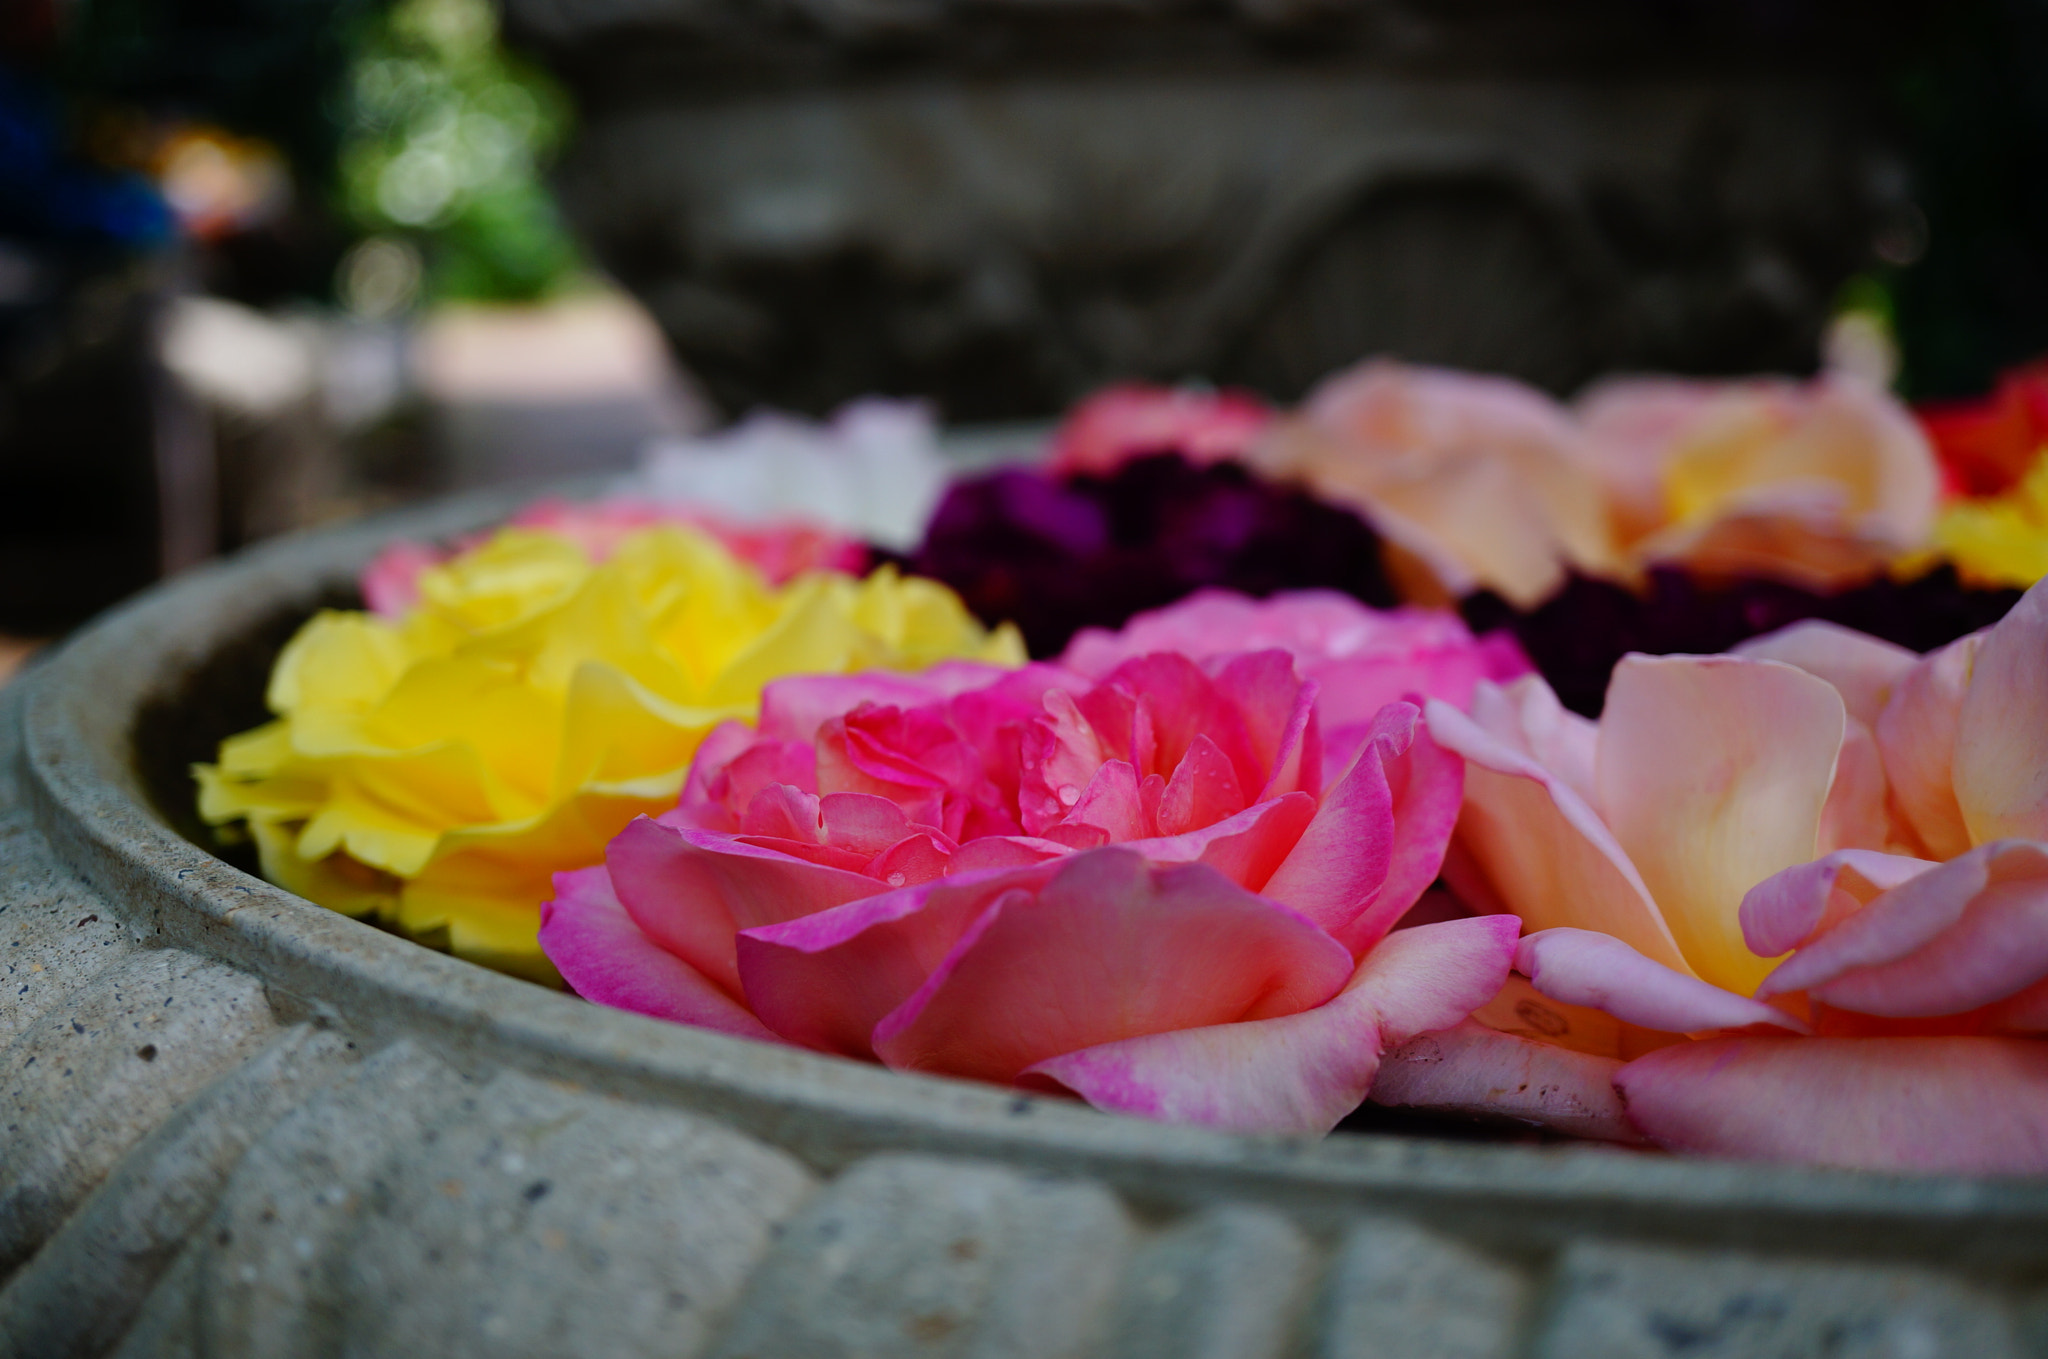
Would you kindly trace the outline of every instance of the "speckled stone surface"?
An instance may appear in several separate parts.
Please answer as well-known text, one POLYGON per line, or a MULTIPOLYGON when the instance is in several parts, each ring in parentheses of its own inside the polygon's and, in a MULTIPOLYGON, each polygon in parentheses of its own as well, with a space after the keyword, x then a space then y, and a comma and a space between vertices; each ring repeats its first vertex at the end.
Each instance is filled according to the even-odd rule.
POLYGON ((802 1359, 806 1356, 1170 1356, 1615 1359, 1627 1356, 1988 1357, 2048 1353, 2048 1183, 1865 1175, 1689 1161, 1589 1147, 1488 1145, 1345 1133, 1319 1143, 1165 1127, 972 1084, 905 1075, 613 1013, 433 953, 270 888, 177 836, 143 796, 130 743, 138 709, 229 640, 346 578, 388 533, 444 531, 485 521, 501 505, 475 501, 281 543, 164 586, 91 627, 0 696, 0 1355, 25 1356, 634 1356, 802 1359))

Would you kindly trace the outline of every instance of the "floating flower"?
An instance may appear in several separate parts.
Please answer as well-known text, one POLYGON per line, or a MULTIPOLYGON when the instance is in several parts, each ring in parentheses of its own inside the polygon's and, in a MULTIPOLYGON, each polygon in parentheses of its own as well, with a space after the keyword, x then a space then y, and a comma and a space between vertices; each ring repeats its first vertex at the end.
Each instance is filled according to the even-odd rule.
POLYGON ((915 545, 951 473, 930 410, 919 402, 869 398, 847 404, 822 424, 776 412, 758 412, 717 433, 658 444, 647 454, 633 492, 658 500, 684 501, 738 523, 796 517, 899 551, 915 545))
POLYGON ((1133 457, 1176 452, 1197 465, 1244 458, 1274 418, 1271 409, 1259 398, 1247 392, 1130 383, 1109 387, 1081 402, 1067 416, 1053 437, 1048 470, 1061 475, 1082 472, 1108 475, 1133 457))
MULTIPOLYGON (((542 531, 572 542, 594 563, 603 563, 634 533, 664 525, 689 528, 706 534, 778 586, 801 574, 818 571, 861 572, 869 564, 867 546, 837 532, 806 521, 785 519, 743 524, 707 512, 692 501, 675 502, 620 496, 592 502, 576 502, 557 497, 541 499, 514 514, 506 526, 542 531)), ((419 602, 418 581, 423 572, 489 539, 489 532, 476 534, 445 548, 404 540, 394 541, 381 550, 359 575, 359 587, 371 612, 399 620, 419 602)))
POLYGON ((1287 591, 1260 601, 1222 590, 1204 590, 1165 608, 1136 615, 1120 630, 1087 629, 1076 635, 1061 658, 1061 665, 1092 678, 1101 679, 1127 660, 1156 651, 1172 651, 1202 662, 1234 651, 1276 648, 1288 652, 1301 674, 1316 684, 1326 767, 1333 774, 1351 759, 1364 735, 1385 704, 1424 694, 1464 709, 1481 679, 1505 683, 1531 672, 1532 666, 1508 633, 1494 633, 1477 639, 1454 613, 1414 607, 1378 611, 1331 590, 1287 591))
POLYGON ((1576 1119, 1604 1103, 1605 1131, 1699 1152, 1875 1167, 2040 1173, 2048 1162, 2048 968, 2048 724, 2048 590, 2037 586, 2003 622, 1923 658, 1844 629, 1810 622, 1757 641, 1740 656, 1631 658, 1619 666, 1598 726, 1564 713, 1537 679, 1478 689, 1470 717, 1440 703, 1428 708, 1431 735, 1467 760, 1466 800, 1446 874, 1468 901, 1511 912, 1532 930, 1516 955, 1545 1023, 1461 1029, 1424 1081, 1393 1080, 1380 1096, 1478 1107, 1506 1065, 1542 1072, 1547 1085, 1513 1112, 1545 1118, 1544 1099, 1576 1119))
MULTIPOLYGON (((1995 496, 1950 502, 1937 521, 1932 534, 1935 554, 1951 563, 1964 580, 1981 587, 2027 587, 2048 576, 2048 446, 2041 456, 2018 482, 1995 496)), ((2048 374, 2041 380, 2048 389, 2048 374)))
POLYGON ((2048 449, 2048 359, 2042 359, 2002 373, 1992 394, 1979 399, 1924 402, 1914 410, 1956 488, 1964 494, 1979 497, 1996 496, 2014 486, 2048 449))
POLYGON ((1049 664, 995 677, 969 666, 940 667, 921 677, 790 678, 768 686, 759 731, 723 727, 704 744, 675 812, 634 822, 608 847, 605 867, 560 876, 541 941, 572 987, 599 1003, 911 1069, 1071 1090, 1101 1108, 1245 1130, 1326 1132, 1366 1094, 1383 1049, 1455 1023, 1500 988, 1516 929, 1508 919, 1470 919, 1392 930, 1436 875, 1458 802, 1458 765, 1431 744, 1412 703, 1385 704, 1334 779, 1324 780, 1317 690, 1279 649, 1214 654, 1200 664, 1172 651, 1130 656, 1095 681, 1049 664))
POLYGON ((1906 410, 1869 381, 1836 372, 1807 383, 1773 380, 1713 383, 1663 379, 1624 379, 1600 384, 1571 409, 1512 379, 1373 360, 1324 380, 1295 414, 1272 423, 1262 437, 1206 408, 1184 410, 1118 388, 1080 410, 1056 441, 1056 466, 1103 471, 1178 434, 1197 462, 1234 454, 1269 478, 1300 483, 1363 514, 1387 541, 1392 566, 1407 597, 1436 603, 1486 589, 1525 609, 1555 593, 1572 573, 1633 584, 1646 566, 1669 562, 1714 575, 1757 574, 1825 590, 1866 579, 1925 544, 1939 494, 1939 476, 1928 444, 1906 410))
POLYGON ((1619 543, 1636 563, 1675 562, 1706 575, 1760 575, 1827 590, 1869 579, 1926 542, 1939 501, 1940 475, 1929 444, 1909 412, 1884 390, 1858 377, 1829 372, 1807 383, 1768 378, 1714 383, 1667 379, 1621 379, 1598 384, 1578 402, 1578 420, 1607 487, 1619 543))
POLYGON ((1265 482, 1233 464, 1198 467, 1174 453, 1129 460, 1108 474, 1055 478, 1014 468, 956 482, 936 511, 923 544, 906 560, 911 569, 956 588, 979 617, 1015 619, 1036 656, 1056 656, 1080 627, 1119 627, 1137 611, 1165 606, 1204 586, 1260 595, 1308 587, 1332 588, 1384 607, 1395 602, 1381 567, 1379 538, 1355 514, 1300 491, 1265 482))
POLYGON ((1548 396, 1512 379, 1372 360, 1323 380, 1310 394, 1296 418, 1280 423, 1252 459, 1267 474, 1302 482, 1332 500, 1358 508, 1402 555, 1404 593, 1433 602, 1487 588, 1524 607, 1544 598, 1561 583, 1568 566, 1608 576, 1622 569, 1598 468, 1567 411, 1548 396))
POLYGON ((777 589, 708 535, 683 527, 628 531, 599 563, 584 542, 552 532, 512 528, 416 574, 419 605, 397 619, 344 611, 319 613, 285 647, 266 696, 279 720, 223 742, 218 766, 197 766, 201 815, 214 824, 245 820, 272 881, 350 914, 374 914, 415 936, 445 936, 457 954, 511 970, 548 975, 534 938, 552 872, 599 862, 606 842, 635 815, 672 806, 697 742, 717 724, 752 719, 764 684, 784 673, 923 668, 954 656, 1020 664, 1022 647, 1013 629, 983 630, 945 587, 884 568, 863 580, 832 572, 808 573, 777 589))

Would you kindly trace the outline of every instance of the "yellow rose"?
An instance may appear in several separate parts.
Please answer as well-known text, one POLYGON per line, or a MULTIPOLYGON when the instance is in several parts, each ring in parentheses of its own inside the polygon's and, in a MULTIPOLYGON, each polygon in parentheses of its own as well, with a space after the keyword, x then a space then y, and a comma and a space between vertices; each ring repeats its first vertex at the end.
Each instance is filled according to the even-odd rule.
POLYGON ((420 603, 398 622, 356 612, 321 612, 281 652, 266 697, 278 720, 223 741, 217 765, 195 765, 201 815, 212 824, 245 821, 271 881, 351 916, 370 915, 477 962, 547 981, 555 978, 534 940, 553 873, 601 862, 604 846, 635 815, 669 810, 700 739, 722 720, 755 718, 763 685, 781 675, 921 668, 952 658, 1021 665, 1026 656, 1015 628, 983 629, 947 587, 884 567, 863 579, 835 572, 808 573, 777 589, 706 534, 664 526, 632 534, 600 565, 566 537, 510 528, 419 577, 420 603))

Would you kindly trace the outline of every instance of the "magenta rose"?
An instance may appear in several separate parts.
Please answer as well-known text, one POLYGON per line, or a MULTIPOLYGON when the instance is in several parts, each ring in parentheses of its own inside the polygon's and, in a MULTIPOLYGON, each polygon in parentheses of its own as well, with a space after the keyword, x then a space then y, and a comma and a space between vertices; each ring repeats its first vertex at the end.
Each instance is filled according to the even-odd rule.
POLYGON ((908 1069, 1073 1091, 1098 1107, 1246 1130, 1325 1132, 1365 1097, 1384 1049, 1457 1022, 1499 990, 1513 953, 1518 922, 1499 916, 1393 929, 1438 873, 1462 794, 1462 764, 1432 744, 1412 702, 1383 705, 1336 776, 1325 779, 1317 687, 1282 649, 1190 658, 1170 651, 1128 657, 1095 680, 1051 664, 1010 672, 953 664, 916 676, 797 677, 767 687, 758 732, 731 723, 705 740, 675 812, 635 822, 609 845, 605 866, 557 876, 557 898, 543 908, 542 946, 571 985, 592 1001, 908 1069))

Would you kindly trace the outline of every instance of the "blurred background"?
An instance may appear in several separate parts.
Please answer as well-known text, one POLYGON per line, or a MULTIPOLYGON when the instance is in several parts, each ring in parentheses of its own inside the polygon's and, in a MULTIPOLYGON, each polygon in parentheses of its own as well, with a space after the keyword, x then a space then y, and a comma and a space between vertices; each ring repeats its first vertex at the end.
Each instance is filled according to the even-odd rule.
POLYGON ((2048 348, 2048 0, 786 0, 6 0, 0 7, 0 669, 149 581, 270 535, 465 487, 628 469, 648 447, 770 406, 818 415, 867 392, 925 397, 954 424, 1038 420, 1116 378, 1206 379, 1293 400, 1322 374, 1371 353, 1513 374, 1563 396, 1603 372, 1812 372, 1833 319, 1853 313, 1897 344, 1900 392, 1912 399, 1978 394, 2001 369, 2048 348))

